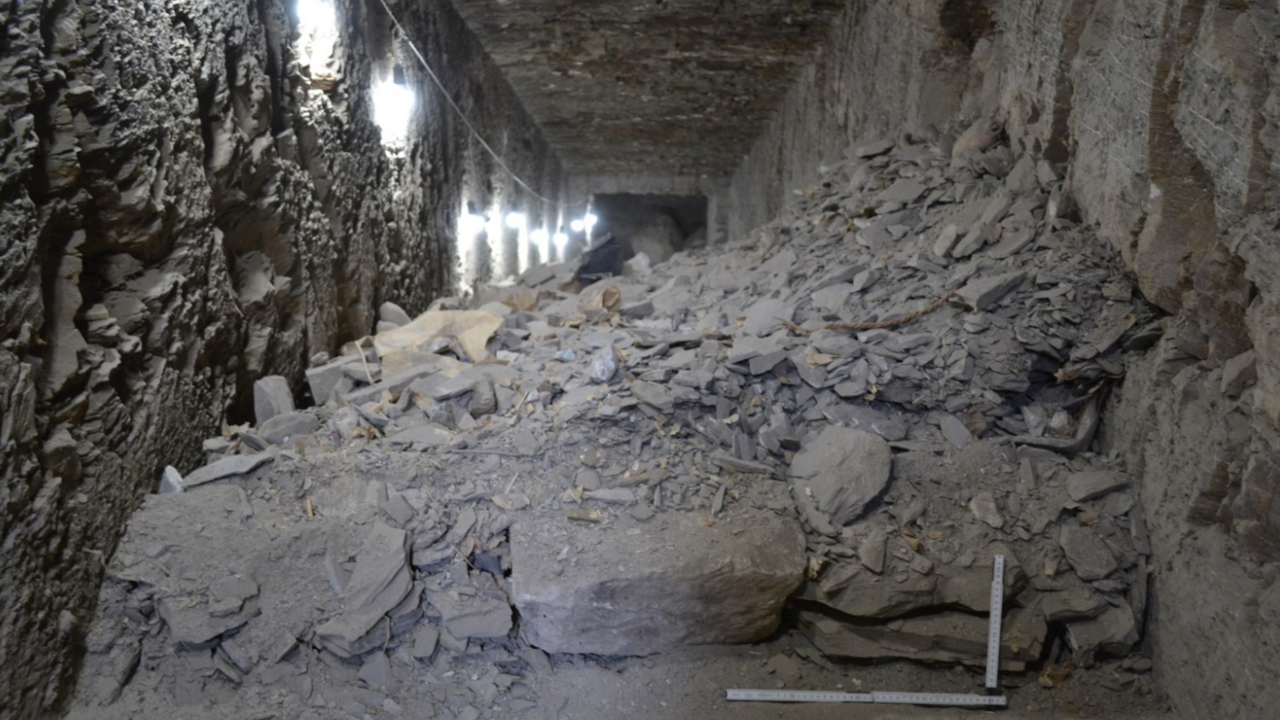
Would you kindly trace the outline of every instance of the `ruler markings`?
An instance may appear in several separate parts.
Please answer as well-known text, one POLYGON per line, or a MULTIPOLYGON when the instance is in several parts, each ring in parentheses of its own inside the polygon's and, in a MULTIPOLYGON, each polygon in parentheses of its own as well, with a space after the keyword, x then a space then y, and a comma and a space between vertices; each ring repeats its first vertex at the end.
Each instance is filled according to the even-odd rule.
POLYGON ((748 701, 794 703, 813 702, 899 704, 938 706, 971 706, 1004 707, 1007 701, 1006 697, 957 693, 906 692, 884 692, 856 693, 824 691, 763 690, 745 689, 728 689, 726 698, 731 701, 748 701))
POLYGON ((988 641, 985 680, 985 686, 988 691, 996 691, 999 686, 998 676, 1002 623, 1005 558, 1002 554, 996 554, 994 558, 990 602, 990 614, 988 632, 988 641))

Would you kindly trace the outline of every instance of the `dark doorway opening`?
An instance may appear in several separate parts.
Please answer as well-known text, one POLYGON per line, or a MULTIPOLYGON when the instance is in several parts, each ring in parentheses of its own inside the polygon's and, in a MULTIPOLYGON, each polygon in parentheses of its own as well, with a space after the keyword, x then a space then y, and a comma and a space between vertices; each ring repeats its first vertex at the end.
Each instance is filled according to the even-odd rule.
POLYGON ((618 193, 595 195, 592 200, 593 213, 599 218, 592 236, 600 238, 611 232, 626 250, 628 258, 642 252, 654 263, 662 262, 677 252, 704 244, 706 240, 708 202, 705 196, 618 193))

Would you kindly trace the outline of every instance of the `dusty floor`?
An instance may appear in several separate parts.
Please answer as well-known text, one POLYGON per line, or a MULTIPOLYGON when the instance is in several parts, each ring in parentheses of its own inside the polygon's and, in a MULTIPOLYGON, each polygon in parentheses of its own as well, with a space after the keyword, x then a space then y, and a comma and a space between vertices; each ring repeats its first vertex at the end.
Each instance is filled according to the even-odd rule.
MULTIPOLYGON (((355 530, 372 521, 364 493, 369 485, 385 481, 392 487, 436 470, 416 454, 367 451, 350 455, 332 450, 307 459, 280 456, 273 469, 214 488, 154 497, 136 518, 114 562, 119 583, 104 595, 104 616, 89 645, 117 651, 129 645, 110 643, 140 637, 135 669, 122 689, 117 683, 129 670, 109 660, 84 681, 81 700, 121 693, 108 707, 89 706, 72 713, 73 718, 192 718, 502 717, 561 718, 689 717, 729 713, 743 718, 951 717, 945 710, 726 702, 727 688, 981 693, 982 679, 979 668, 920 665, 902 661, 852 663, 828 660, 794 625, 795 609, 784 611, 784 627, 766 642, 684 648, 652 656, 627 658, 566 654, 549 656, 528 645, 520 635, 440 644, 423 659, 409 656, 413 635, 392 641, 387 677, 374 682, 363 680, 361 659, 344 660, 306 644, 275 651, 276 636, 301 634, 298 628, 333 611, 337 603, 328 566, 332 545, 356 541, 355 530), (249 623, 233 638, 238 647, 262 648, 250 674, 219 669, 220 656, 202 648, 175 647, 163 613, 152 613, 145 599, 156 594, 192 598, 229 576, 257 578, 261 589, 249 623)), ((1073 672, 1062 684, 1047 690, 1037 683, 1037 671, 1002 674, 1010 710, 1036 717, 1143 717, 1161 709, 1158 688, 1111 665, 1073 672)), ((483 456, 465 455, 450 470, 483 463, 483 456)), ((480 482, 467 490, 483 496, 491 491, 480 482)), ((451 494, 448 486, 433 489, 442 497, 451 494)))

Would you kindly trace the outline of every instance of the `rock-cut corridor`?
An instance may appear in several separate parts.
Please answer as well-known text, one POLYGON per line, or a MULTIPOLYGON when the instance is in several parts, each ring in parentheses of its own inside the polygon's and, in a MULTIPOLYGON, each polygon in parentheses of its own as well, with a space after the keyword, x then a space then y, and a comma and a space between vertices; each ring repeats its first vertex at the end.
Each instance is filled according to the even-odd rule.
POLYGON ((1013 718, 1268 718, 1278 695, 1272 649, 1280 642, 1280 530, 1275 343, 1280 103, 1280 9, 1248 0, 1159 6, 1125 0, 854 2, 663 0, 655 3, 374 0, 19 0, 0 12, 0 507, 0 720, 349 719, 956 718, 998 709, 1013 718))

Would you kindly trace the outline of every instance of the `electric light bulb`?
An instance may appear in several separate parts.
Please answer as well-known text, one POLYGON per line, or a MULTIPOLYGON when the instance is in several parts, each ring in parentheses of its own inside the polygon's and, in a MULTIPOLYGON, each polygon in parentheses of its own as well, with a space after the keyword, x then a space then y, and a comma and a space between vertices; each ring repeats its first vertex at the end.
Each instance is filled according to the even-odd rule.
POLYGON ((532 240, 538 248, 540 259, 543 263, 549 261, 549 241, 550 237, 548 231, 542 228, 538 228, 531 232, 530 236, 532 240))
POLYGON ((296 8, 299 21, 300 30, 305 34, 336 34, 336 14, 331 0, 298 0, 296 8))
POLYGON ((410 88, 390 81, 375 83, 372 94, 375 122, 380 128, 384 145, 401 144, 407 137, 410 122, 416 102, 416 96, 410 88))
POLYGON ((465 212, 459 219, 459 231, 462 236, 468 238, 473 238, 479 235, 485 228, 485 218, 465 212))

